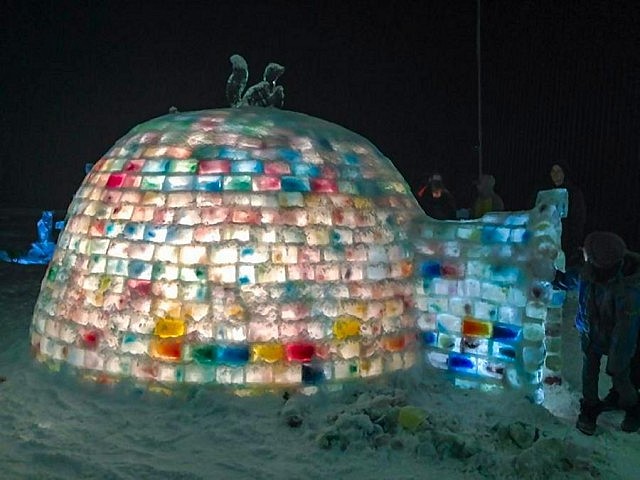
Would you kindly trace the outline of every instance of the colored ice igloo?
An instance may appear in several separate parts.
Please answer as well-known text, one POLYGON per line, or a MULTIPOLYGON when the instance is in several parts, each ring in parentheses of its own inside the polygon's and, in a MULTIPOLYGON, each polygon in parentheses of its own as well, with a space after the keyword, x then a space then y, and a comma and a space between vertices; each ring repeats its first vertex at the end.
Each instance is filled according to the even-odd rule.
POLYGON ((374 376, 410 367, 417 362, 417 347, 423 346, 427 363, 451 374, 457 385, 507 385, 539 392, 549 337, 545 323, 559 312, 563 296, 549 285, 555 267, 563 268, 559 248, 561 210, 566 211, 566 197, 556 191, 545 193, 532 211, 489 214, 477 221, 435 221, 425 216, 396 168, 368 140, 335 124, 298 113, 258 107, 282 104, 283 92, 273 84, 282 69, 267 67, 264 80, 241 95, 246 85, 246 68, 241 57, 233 56, 234 71, 228 82, 228 95, 234 108, 170 114, 141 124, 119 140, 91 170, 72 201, 34 311, 30 340, 37 359, 70 365, 99 382, 124 378, 169 384, 301 385, 374 376))
POLYGON ((208 383, 250 385, 299 385, 374 376, 412 366, 418 360, 413 295, 413 251, 406 235, 408 226, 421 211, 400 173, 368 140, 342 127, 301 113, 253 106, 273 101, 272 82, 249 89, 243 99, 237 94, 247 83, 235 70, 228 84, 239 108, 170 113, 137 126, 121 139, 96 163, 74 196, 36 304, 31 333, 36 358, 70 364, 98 382, 122 378, 165 383, 208 383))
POLYGON ((509 387, 523 390, 536 404, 544 401, 544 384, 561 382, 560 334, 562 323, 562 307, 566 292, 555 288, 553 282, 556 270, 564 271, 564 255, 560 247, 561 219, 567 212, 567 192, 564 188, 539 192, 535 207, 530 211, 489 213, 477 220, 453 221, 438 221, 427 218, 417 223, 411 235, 415 245, 417 286, 416 303, 426 364, 445 372, 457 386, 489 389, 495 387, 509 387))

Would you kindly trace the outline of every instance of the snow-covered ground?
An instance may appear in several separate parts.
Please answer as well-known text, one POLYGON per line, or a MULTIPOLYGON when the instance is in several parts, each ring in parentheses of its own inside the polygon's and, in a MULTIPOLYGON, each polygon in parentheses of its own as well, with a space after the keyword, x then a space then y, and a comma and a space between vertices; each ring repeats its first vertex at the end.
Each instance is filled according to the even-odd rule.
MULTIPOLYGON (((6 379, 0 386, 0 478, 5 479, 300 479, 546 479, 640 479, 640 435, 620 432, 621 411, 602 414, 595 437, 584 436, 573 427, 578 410, 580 357, 577 338, 571 324, 576 299, 569 299, 565 308, 563 385, 548 388, 544 405, 533 405, 516 392, 489 393, 456 389, 429 371, 405 373, 382 382, 346 385, 342 390, 311 395, 272 393, 240 397, 227 390, 203 388, 168 395, 124 385, 115 388, 81 381, 76 375, 52 371, 32 360, 28 349, 31 314, 46 267, 0 264, 0 375, 6 379)), ((0 249, 7 247, 1 241, 22 242, 26 250, 35 235, 34 226, 19 237, 0 220, 0 249)), ((603 393, 609 388, 603 381, 603 393)))

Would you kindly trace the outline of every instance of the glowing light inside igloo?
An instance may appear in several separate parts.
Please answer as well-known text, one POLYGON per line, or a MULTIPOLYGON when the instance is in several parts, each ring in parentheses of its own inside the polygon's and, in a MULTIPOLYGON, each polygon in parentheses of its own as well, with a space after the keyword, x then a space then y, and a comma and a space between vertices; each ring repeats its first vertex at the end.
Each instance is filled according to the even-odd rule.
POLYGON ((374 376, 415 364, 415 321, 410 310, 413 303, 412 254, 403 230, 419 209, 406 183, 391 163, 366 139, 337 125, 302 114, 270 108, 247 107, 169 114, 142 124, 120 139, 94 166, 73 198, 36 305, 32 327, 32 344, 38 358, 67 363, 102 380, 127 377, 168 383, 273 384, 300 384, 374 376))

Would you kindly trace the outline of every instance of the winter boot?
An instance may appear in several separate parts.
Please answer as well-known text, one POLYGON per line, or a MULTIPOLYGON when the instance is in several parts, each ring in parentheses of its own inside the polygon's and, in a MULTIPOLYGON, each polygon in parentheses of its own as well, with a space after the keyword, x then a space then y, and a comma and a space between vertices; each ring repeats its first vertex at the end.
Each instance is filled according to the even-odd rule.
POLYGON ((619 395, 615 389, 611 388, 606 396, 603 400, 601 406, 601 412, 606 412, 611 411, 620 410, 619 405, 618 407, 619 395))
POLYGON ((640 400, 635 406, 627 409, 625 409, 625 416, 621 424, 621 430, 631 433, 640 430, 640 400))
POLYGON ((581 406, 579 415, 576 424, 576 428, 586 435, 593 435, 595 432, 597 419, 602 410, 602 401, 595 405, 586 403, 583 398, 580 401, 581 406))

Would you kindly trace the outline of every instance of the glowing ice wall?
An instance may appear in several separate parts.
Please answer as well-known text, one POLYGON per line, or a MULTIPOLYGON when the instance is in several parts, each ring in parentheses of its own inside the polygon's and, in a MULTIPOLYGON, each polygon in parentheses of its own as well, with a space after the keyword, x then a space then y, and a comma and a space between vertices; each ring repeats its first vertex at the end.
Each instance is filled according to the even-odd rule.
POLYGON ((439 221, 427 219, 419 224, 413 237, 416 247, 418 324, 422 333, 426 362, 451 376, 457 386, 488 388, 506 386, 524 389, 536 403, 543 400, 543 379, 558 380, 560 365, 559 340, 564 292, 552 289, 555 268, 564 269, 564 255, 560 249, 561 217, 566 213, 567 199, 566 189, 541 192, 532 211, 490 213, 475 221, 439 221))
POLYGON ((91 169, 72 201, 35 308, 31 332, 32 347, 37 359, 71 365, 97 381, 113 381, 123 378, 166 383, 209 383, 250 385, 295 385, 373 376, 409 367, 416 362, 416 332, 414 311, 413 250, 406 233, 415 216, 423 215, 405 182, 393 165, 368 140, 339 126, 306 115, 269 108, 243 107, 166 115, 139 125, 117 142, 91 169))

